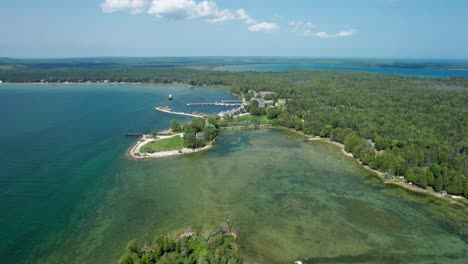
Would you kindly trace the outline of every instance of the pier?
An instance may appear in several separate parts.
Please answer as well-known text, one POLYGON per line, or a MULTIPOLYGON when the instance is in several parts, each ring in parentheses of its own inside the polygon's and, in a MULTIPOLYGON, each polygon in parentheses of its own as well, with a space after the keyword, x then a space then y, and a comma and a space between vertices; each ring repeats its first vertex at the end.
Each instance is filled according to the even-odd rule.
POLYGON ((204 114, 199 113, 195 112, 191 113, 177 112, 173 110, 168 107, 156 107, 155 109, 159 111, 171 114, 186 116, 193 117, 206 117, 206 115, 204 114))
POLYGON ((221 100, 221 102, 216 102, 212 103, 208 102, 204 103, 187 103, 187 106, 239 106, 243 105, 243 102, 239 100, 221 100))
POLYGON ((143 135, 144 134, 138 133, 126 133, 126 137, 142 137, 143 135))
POLYGON ((220 103, 216 102, 214 103, 187 103, 187 106, 237 106, 244 105, 241 103, 220 103))

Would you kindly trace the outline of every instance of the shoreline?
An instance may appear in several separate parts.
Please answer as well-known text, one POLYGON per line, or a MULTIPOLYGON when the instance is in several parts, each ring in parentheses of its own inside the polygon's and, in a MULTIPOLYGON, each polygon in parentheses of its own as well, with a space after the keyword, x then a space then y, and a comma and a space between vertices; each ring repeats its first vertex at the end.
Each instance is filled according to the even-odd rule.
POLYGON ((415 185, 411 185, 406 182, 386 179, 385 176, 390 174, 381 171, 370 168, 368 165, 364 165, 360 159, 356 158, 352 153, 345 151, 345 145, 339 142, 333 141, 329 138, 324 138, 317 136, 313 136, 305 134, 302 132, 291 129, 284 127, 276 127, 274 128, 283 129, 305 137, 310 141, 317 141, 328 144, 333 145, 339 149, 344 155, 352 159, 360 165, 360 167, 370 172, 381 180, 382 183, 398 187, 415 193, 428 195, 432 197, 438 198, 446 201, 451 204, 455 204, 463 206, 468 211, 468 201, 465 197, 449 194, 444 194, 428 189, 423 189, 415 185))
POLYGON ((151 160, 167 158, 199 152, 207 150, 213 148, 213 142, 209 142, 206 146, 197 149, 183 148, 178 150, 162 151, 151 153, 144 153, 140 151, 143 146, 151 142, 174 137, 182 135, 180 133, 175 135, 163 136, 158 136, 157 138, 153 138, 149 135, 145 135, 136 142, 130 149, 127 154, 130 159, 137 160, 151 160))
MULTIPOLYGON (((335 146, 344 156, 351 158, 358 163, 360 167, 368 171, 379 179, 383 184, 395 186, 411 192, 426 195, 443 200, 452 204, 460 205, 468 211, 468 201, 465 197, 448 194, 439 193, 429 189, 423 189, 421 188, 403 181, 386 179, 385 177, 388 173, 373 169, 366 165, 365 165, 351 153, 346 151, 344 144, 334 141, 329 138, 324 138, 317 136, 306 135, 302 132, 284 127, 269 125, 271 126, 249 127, 233 127, 233 129, 229 129, 229 127, 224 127, 221 131, 238 130, 261 129, 276 129, 285 130, 301 136, 306 137, 308 141, 317 141, 335 146)), ((165 136, 159 136, 155 139, 148 135, 143 135, 143 136, 128 152, 128 157, 135 160, 151 160, 174 157, 187 154, 205 151, 211 149, 215 140, 209 143, 204 148, 194 149, 184 148, 180 150, 175 150, 150 153, 141 153, 140 148, 147 143, 176 136, 180 136, 180 134, 165 136)))
MULTIPOLYGON (((106 82, 108 83, 102 82, 59 82, 61 83, 55 82, 4 82, 0 84, 1 85, 27 85, 25 84, 34 85, 129 85, 150 86, 154 85, 163 86, 176 86, 200 88, 204 88, 223 89, 228 90, 231 88, 226 86, 220 85, 192 85, 188 83, 180 83, 176 82, 172 83, 152 82, 106 82)), ((239 95, 234 95, 237 96, 239 95)))

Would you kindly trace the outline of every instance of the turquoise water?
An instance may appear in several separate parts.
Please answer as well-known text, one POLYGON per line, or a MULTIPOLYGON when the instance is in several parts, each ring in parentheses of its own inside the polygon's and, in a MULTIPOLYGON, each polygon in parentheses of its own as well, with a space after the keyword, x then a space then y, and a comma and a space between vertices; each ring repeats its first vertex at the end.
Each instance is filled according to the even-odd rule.
POLYGON ((457 76, 461 76, 468 77, 468 69, 440 69, 418 68, 408 68, 386 67, 373 67, 355 66, 333 65, 307 64, 250 64, 246 65, 237 65, 220 67, 225 70, 236 71, 270 71, 275 72, 299 69, 322 70, 341 70, 364 71, 386 74, 391 74, 422 77, 441 78, 445 78, 457 76))
MULTIPOLYGON (((48 243, 48 237, 62 234, 74 219, 73 214, 78 207, 89 207, 82 202, 88 197, 86 193, 92 193, 90 203, 95 203, 114 176, 114 167, 135 139, 123 137, 126 132, 136 132, 149 133, 153 128, 162 129, 167 128, 171 119, 177 119, 186 122, 189 118, 165 114, 154 110, 156 105, 170 105, 174 110, 187 111, 202 111, 206 113, 215 113, 223 108, 217 107, 198 108, 185 106, 188 101, 209 102, 224 99, 236 99, 224 90, 181 87, 78 85, 4 85, 0 85, 0 117, 2 121, 1 136, 0 169, 0 224, 2 236, 0 243, 0 260, 28 259, 41 244, 48 243), (174 94, 174 101, 167 101, 168 93, 174 94)), ((50 240, 50 247, 57 241, 50 240)))
MULTIPOLYGON (((127 240, 151 241, 155 234, 172 232, 188 227, 220 222, 229 218, 239 232, 239 245, 247 263, 291 263, 299 258, 305 263, 466 263, 468 259, 468 218, 466 211, 427 197, 409 193, 401 189, 385 186, 334 147, 320 142, 311 142, 294 134, 278 130, 266 130, 227 132, 219 137, 215 148, 209 151, 170 159, 137 161, 126 158, 126 152, 136 139, 122 137, 125 132, 131 130, 149 131, 153 128, 163 129, 174 116, 153 111, 154 106, 170 104, 176 110, 193 111, 184 104, 193 101, 214 101, 233 97, 225 90, 163 86, 77 86, 5 85, 0 87, 0 115, 2 119, 0 163, 0 230, 3 238, 0 243, 0 259, 7 263, 112 263, 123 253, 127 240), (167 93, 174 94, 174 102, 167 101, 167 93)), ((203 112, 216 112, 219 108, 207 108, 203 112)))

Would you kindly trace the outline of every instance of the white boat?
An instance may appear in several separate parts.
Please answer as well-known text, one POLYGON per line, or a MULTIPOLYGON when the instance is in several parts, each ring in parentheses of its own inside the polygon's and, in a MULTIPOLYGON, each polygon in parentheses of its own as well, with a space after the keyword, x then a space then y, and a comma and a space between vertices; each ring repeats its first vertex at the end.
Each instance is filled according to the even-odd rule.
POLYGON ((173 98, 172 94, 169 94, 168 99, 170 100, 174 99, 173 98))

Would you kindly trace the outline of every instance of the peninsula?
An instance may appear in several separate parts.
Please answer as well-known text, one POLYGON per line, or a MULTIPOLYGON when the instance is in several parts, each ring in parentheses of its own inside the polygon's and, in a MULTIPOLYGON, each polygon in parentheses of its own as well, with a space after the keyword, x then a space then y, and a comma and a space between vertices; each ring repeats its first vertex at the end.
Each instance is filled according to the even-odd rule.
MULTIPOLYGON (((413 176, 414 172, 410 171, 409 177, 402 175, 401 169, 389 170, 383 170, 377 166, 375 162, 369 161, 370 158, 379 160, 387 155, 386 151, 380 147, 381 141, 376 142, 372 139, 360 139, 355 136, 342 139, 340 135, 327 132, 323 129, 314 135, 304 133, 305 125, 305 120, 290 119, 285 123, 281 119, 285 112, 287 113, 287 99, 281 98, 281 94, 273 91, 258 91, 250 89, 245 91, 236 91, 242 102, 242 106, 234 110, 222 112, 210 118, 206 115, 198 113, 190 113, 177 112, 167 107, 156 107, 157 110, 171 114, 191 116, 196 117, 195 123, 199 122, 198 129, 193 127, 193 123, 185 126, 196 131, 194 137, 204 138, 202 119, 208 127, 213 127, 216 131, 216 135, 222 130, 274 127, 283 127, 306 136, 311 140, 318 140, 336 145, 341 149, 344 154, 356 160, 359 164, 379 177, 385 183, 399 186, 408 190, 430 194, 435 196, 448 198, 453 203, 461 198, 459 191, 454 191, 456 182, 452 182, 452 186, 447 186, 445 190, 428 186, 435 183, 435 177, 432 171, 420 176, 413 176), (421 177, 429 178, 421 180, 421 177)), ((197 152, 209 149, 213 146, 215 136, 209 141, 204 141, 187 148, 184 142, 170 149, 149 152, 143 147, 177 137, 182 141, 184 133, 170 135, 163 135, 156 138, 146 135, 130 150, 130 157, 136 159, 155 159, 175 156, 197 152)), ((185 130, 180 124, 173 127, 178 131, 185 130), (180 126, 182 130, 177 130, 180 126)), ((346 109, 345 105, 335 110, 346 109)))

